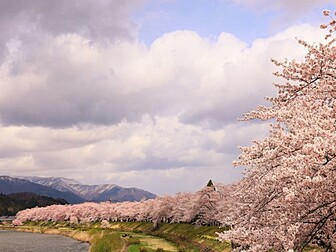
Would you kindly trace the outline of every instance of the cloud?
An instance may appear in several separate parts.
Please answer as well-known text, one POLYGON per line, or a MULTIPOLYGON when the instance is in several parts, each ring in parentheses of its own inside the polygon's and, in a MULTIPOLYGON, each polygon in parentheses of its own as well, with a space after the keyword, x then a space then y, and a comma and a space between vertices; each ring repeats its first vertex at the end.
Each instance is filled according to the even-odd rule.
POLYGON ((265 132, 265 126, 249 124, 241 125, 229 125, 221 129, 206 129, 196 125, 188 125, 181 123, 177 117, 154 117, 145 116, 137 123, 123 122, 113 126, 97 126, 75 127, 63 129, 52 129, 41 127, 22 127, 15 126, 3 127, 0 132, 0 136, 3 140, 0 145, 0 169, 4 174, 13 175, 19 175, 26 174, 43 176, 59 176, 72 177, 88 183, 116 183, 126 186, 138 186, 159 193, 166 193, 171 190, 192 191, 202 187, 204 178, 208 179, 212 178, 222 182, 232 182, 240 177, 239 171, 229 164, 236 155, 237 151, 231 144, 251 138, 252 132, 254 137, 263 136, 265 132), (177 185, 172 188, 167 187, 173 183, 177 185), (162 189, 159 184, 164 185, 162 189))
POLYGON ((3 174, 16 175, 62 176, 74 178, 87 183, 115 183, 126 186, 138 186, 158 193, 197 190, 210 179, 223 182, 231 182, 240 178, 241 169, 232 168, 231 162, 238 157, 237 145, 246 145, 254 138, 263 137, 267 127, 263 124, 253 122, 241 123, 236 120, 243 113, 264 102, 264 97, 275 94, 272 82, 277 81, 272 74, 275 69, 269 58, 283 59, 287 57, 301 59, 306 51, 296 42, 295 37, 315 41, 323 38, 320 29, 307 25, 294 26, 267 38, 255 40, 250 46, 229 33, 221 33, 217 38, 207 39, 192 31, 182 30, 168 33, 158 38, 148 47, 136 39, 134 25, 128 15, 140 1, 95 1, 94 7, 90 1, 63 1, 55 1, 4 1, 0 13, 0 25, 3 29, 0 39, 0 47, 5 50, 0 64, 0 139, 0 169, 3 174))
POLYGON ((0 58, 8 53, 8 38, 19 41, 23 44, 38 51, 41 44, 47 42, 48 38, 66 34, 78 34, 86 38, 92 42, 108 42, 120 39, 134 39, 136 34, 135 24, 131 21, 130 16, 133 10, 144 2, 141 0, 126 0, 122 1, 108 0, 99 0, 95 1, 87 0, 51 0, 47 1, 29 0, 2 0, 0 12, 0 27, 1 31, 0 38, 0 58))
POLYGON ((199 123, 213 127, 221 127, 227 123, 235 121, 242 113, 254 108, 256 104, 264 103, 263 97, 274 94, 274 88, 270 84, 275 80, 271 73, 276 69, 270 62, 271 57, 282 59, 286 56, 291 57, 303 55, 304 49, 299 46, 294 38, 296 36, 310 39, 312 33, 316 38, 320 31, 309 26, 302 25, 291 28, 270 38, 256 40, 250 47, 232 35, 223 32, 215 41, 210 41, 191 31, 178 31, 166 34, 158 39, 149 47, 134 41, 124 41, 107 45, 91 44, 88 39, 76 34, 62 35, 48 39, 39 47, 39 51, 33 53, 25 47, 18 46, 7 59, 0 69, 1 86, 0 101, 0 117, 2 125, 25 125, 55 127, 69 127, 73 125, 88 124, 111 125, 125 120, 137 122, 143 115, 162 116, 178 115, 184 123, 199 123))
POLYGON ((238 4, 246 6, 254 9, 263 10, 284 10, 292 13, 293 14, 303 13, 314 8, 314 7, 319 6, 326 4, 333 3, 333 0, 298 0, 294 1, 290 0, 271 0, 273 1, 265 0, 232 0, 237 4, 238 4))
POLYGON ((321 12, 325 9, 335 9, 335 0, 298 0, 294 1, 290 0, 232 0, 236 5, 241 6, 253 11, 259 19, 262 16, 267 16, 269 20, 265 22, 271 34, 281 31, 294 24, 310 23, 312 24, 319 25, 325 22, 325 19, 321 12))

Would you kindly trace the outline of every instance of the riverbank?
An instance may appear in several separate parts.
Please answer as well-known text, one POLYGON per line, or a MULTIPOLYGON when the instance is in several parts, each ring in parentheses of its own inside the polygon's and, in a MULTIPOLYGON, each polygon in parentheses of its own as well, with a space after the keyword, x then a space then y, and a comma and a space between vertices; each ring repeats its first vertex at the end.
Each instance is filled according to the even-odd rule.
POLYGON ((44 251, 53 252, 89 252, 89 244, 78 241, 65 236, 57 235, 46 234, 27 232, 19 232, 15 230, 0 230, 0 251, 13 252, 18 252, 16 251, 25 252, 46 252, 44 251))
POLYGON ((59 235, 65 236, 79 241, 89 243, 91 247, 92 239, 95 238, 86 231, 81 231, 74 229, 68 228, 48 227, 44 227, 37 224, 31 224, 20 226, 15 227, 9 224, 5 224, 0 226, 1 231, 2 230, 10 230, 22 232, 38 233, 42 234, 59 235))
POLYGON ((216 240, 216 232, 221 232, 223 229, 215 227, 188 225, 190 224, 161 224, 154 229, 152 223, 134 222, 119 222, 105 223, 103 228, 100 223, 94 223, 83 225, 71 225, 68 223, 62 223, 54 224, 50 222, 44 222, 38 223, 30 222, 25 225, 18 227, 3 226, 2 228, 26 232, 32 232, 61 235, 70 237, 77 240, 90 243, 90 251, 95 252, 99 251, 142 252, 167 251, 171 252, 180 251, 203 251, 216 252, 231 251, 230 243, 223 243, 216 240))

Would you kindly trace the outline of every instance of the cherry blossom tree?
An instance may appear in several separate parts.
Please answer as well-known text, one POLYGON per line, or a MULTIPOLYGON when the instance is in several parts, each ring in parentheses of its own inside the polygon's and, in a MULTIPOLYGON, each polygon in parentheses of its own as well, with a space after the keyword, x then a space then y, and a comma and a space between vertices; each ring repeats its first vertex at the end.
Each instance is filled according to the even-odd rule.
POLYGON ((271 120, 269 135, 265 139, 254 141, 253 145, 248 147, 242 147, 239 159, 235 164, 246 167, 246 176, 238 185, 232 199, 230 207, 232 211, 226 216, 233 228, 229 231, 220 235, 221 239, 228 239, 239 245, 235 250, 266 251, 302 251, 307 244, 316 243, 330 251, 336 251, 336 96, 336 51, 334 33, 336 29, 335 17, 328 11, 323 11, 324 15, 331 19, 330 24, 320 26, 328 29, 325 43, 315 44, 309 44, 302 40, 298 42, 308 50, 303 62, 291 61, 280 62, 273 59, 274 64, 283 70, 274 74, 283 79, 283 83, 274 85, 278 88, 278 96, 267 99, 272 103, 269 107, 261 106, 245 115, 244 120, 260 119, 264 121, 271 120))
POLYGON ((89 202, 73 205, 54 205, 46 207, 29 209, 21 211, 17 214, 15 224, 18 225, 30 220, 33 221, 51 221, 55 223, 62 222, 68 222, 73 225, 82 224, 87 224, 92 222, 121 221, 125 221, 129 222, 134 221, 152 222, 155 227, 162 223, 190 223, 200 225, 208 225, 219 224, 216 218, 218 213, 223 213, 222 209, 216 209, 224 204, 219 204, 220 200, 223 196, 226 186, 220 185, 211 185, 195 193, 179 193, 174 196, 162 196, 155 199, 145 200, 138 202, 125 202, 115 203, 107 202, 97 203, 89 202))
POLYGON ((216 189, 216 187, 212 184, 208 184, 207 186, 195 194, 195 201, 194 199, 192 210, 193 208, 193 220, 192 218, 193 223, 200 225, 213 225, 217 223, 216 218, 215 220, 217 213, 218 215, 218 205, 220 198, 220 194, 216 189))

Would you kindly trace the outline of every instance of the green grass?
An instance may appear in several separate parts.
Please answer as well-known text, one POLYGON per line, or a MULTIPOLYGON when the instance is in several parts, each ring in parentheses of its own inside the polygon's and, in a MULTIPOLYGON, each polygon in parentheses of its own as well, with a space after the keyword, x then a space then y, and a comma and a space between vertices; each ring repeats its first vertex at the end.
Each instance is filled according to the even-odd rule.
POLYGON ((92 242, 91 249, 89 249, 93 252, 106 252, 121 251, 125 245, 125 243, 121 238, 119 233, 109 232, 104 230, 101 235, 96 235, 92 242))
MULTIPOLYGON (((71 225, 66 222, 62 223, 42 222, 27 222, 25 226, 18 227, 25 231, 44 233, 52 229, 57 229, 59 234, 76 238, 73 234, 87 234, 90 238, 91 248, 90 252, 107 252, 111 251, 140 252, 169 252, 173 251, 184 252, 199 252, 208 249, 215 252, 227 252, 231 251, 231 247, 230 242, 218 242, 216 232, 222 232, 226 229, 212 226, 198 226, 180 223, 178 224, 161 224, 154 230, 153 223, 139 222, 111 222, 109 228, 103 230, 100 226, 100 222, 82 225, 71 225)), ((304 252, 312 251, 317 252, 322 252, 326 250, 312 246, 304 248, 304 252)))
POLYGON ((187 224, 179 223, 181 224, 160 224, 158 228, 154 229, 152 223, 126 222, 116 222, 111 224, 111 229, 116 230, 121 230, 127 232, 134 232, 141 233, 158 237, 162 238, 171 242, 177 247, 179 251, 194 252, 201 251, 207 248, 209 248, 215 251, 230 251, 231 249, 230 243, 226 242, 222 243, 215 239, 217 237, 216 232, 221 232, 225 229, 211 226, 198 226, 187 224), (213 239, 209 239, 210 236, 213 239))
POLYGON ((60 234, 72 237, 76 233, 83 233, 90 237, 91 249, 92 252, 119 251, 144 252, 197 252, 209 249, 216 252, 231 251, 231 247, 229 243, 223 243, 216 240, 216 232, 221 232, 225 229, 211 226, 198 226, 187 224, 161 224, 156 228, 153 227, 153 223, 139 222, 111 222, 109 228, 102 229, 99 223, 92 223, 88 225, 70 225, 66 222, 62 223, 42 222, 29 222, 22 228, 28 231, 31 229, 42 233, 46 230, 57 229, 60 234))
POLYGON ((132 245, 128 246, 128 252, 139 252, 140 246, 141 245, 132 245))

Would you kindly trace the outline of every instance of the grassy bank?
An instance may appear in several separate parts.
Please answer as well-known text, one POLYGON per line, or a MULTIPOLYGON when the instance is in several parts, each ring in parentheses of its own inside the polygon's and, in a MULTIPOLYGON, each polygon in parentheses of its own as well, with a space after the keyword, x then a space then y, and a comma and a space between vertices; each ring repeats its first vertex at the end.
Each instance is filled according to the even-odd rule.
POLYGON ((216 240, 216 232, 220 232, 223 230, 215 227, 209 227, 197 226, 186 224, 162 224, 154 229, 152 223, 126 222, 113 222, 103 229, 100 223, 92 223, 88 225, 71 225, 68 223, 57 224, 43 222, 39 223, 29 222, 26 225, 14 228, 15 230, 29 232, 36 232, 50 234, 56 234, 70 237, 74 239, 91 243, 90 252, 107 252, 111 251, 130 252, 177 252, 181 251, 192 252, 205 251, 209 252, 230 251, 230 243, 222 243, 216 240))
MULTIPOLYGON (((201 226, 197 226, 186 224, 162 224, 158 227, 154 229, 152 223, 126 222, 111 222, 106 228, 102 228, 100 223, 92 223, 88 225, 69 225, 68 223, 56 224, 49 222, 38 223, 30 222, 23 226, 13 228, 8 222, 4 225, 0 225, 0 228, 28 232, 32 232, 61 235, 70 237, 77 240, 90 243, 90 252, 159 252, 227 252, 231 251, 231 245, 227 242, 222 243, 216 240, 216 232, 220 232, 224 229, 213 227, 201 226)), ((321 252, 325 250, 315 247, 306 247, 304 251, 321 252)))
POLYGON ((198 226, 187 224, 179 223, 181 224, 160 224, 155 230, 152 223, 124 222, 118 223, 111 223, 110 229, 115 230, 138 232, 151 235, 162 238, 169 241, 173 243, 177 246, 179 251, 231 251, 230 244, 225 242, 223 243, 216 240, 216 232, 221 232, 225 229, 211 226, 198 226))

